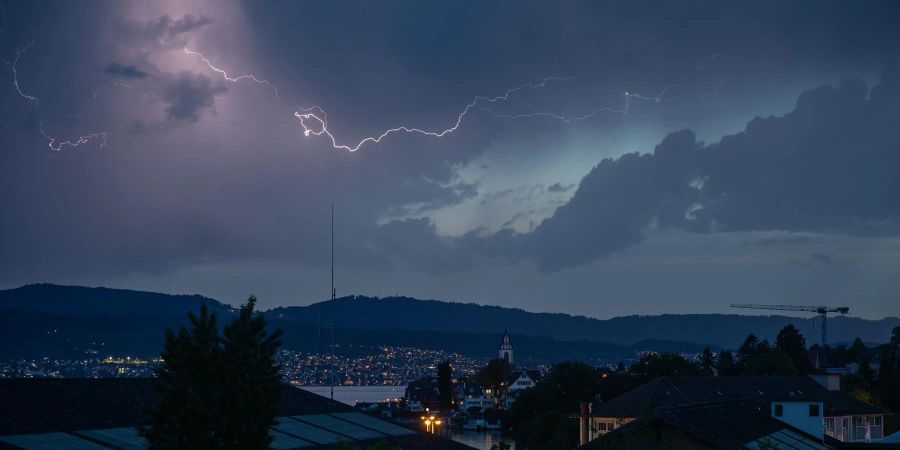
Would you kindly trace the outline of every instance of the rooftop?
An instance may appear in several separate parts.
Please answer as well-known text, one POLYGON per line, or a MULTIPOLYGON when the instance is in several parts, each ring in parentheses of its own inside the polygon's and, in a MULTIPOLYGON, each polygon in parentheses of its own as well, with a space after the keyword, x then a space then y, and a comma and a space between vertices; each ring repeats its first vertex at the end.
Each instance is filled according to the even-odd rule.
POLYGON ((733 400, 754 400, 767 402, 797 400, 815 400, 824 402, 825 416, 835 416, 849 414, 879 414, 887 411, 863 403, 841 392, 827 390, 811 378, 801 376, 779 377, 766 377, 724 376, 722 377, 659 377, 611 400, 593 406, 592 415, 596 417, 640 417, 660 408, 719 402, 733 400))
MULTIPOLYGON (((51 449, 87 449, 146 448, 146 443, 137 436, 136 427, 142 423, 156 398, 149 379, 13 379, 0 381, 0 448, 51 449)), ((278 411, 278 424, 272 427, 273 449, 332 449, 338 442, 358 442, 365 446, 382 441, 407 449, 465 450, 471 447, 432 435, 418 432, 388 421, 361 413, 349 406, 297 388, 286 387, 278 411)))
MULTIPOLYGON (((766 409, 761 409, 757 402, 748 400, 742 401, 725 401, 661 408, 642 418, 630 423, 592 441, 581 448, 586 449, 618 448, 624 445, 629 446, 636 443, 634 435, 642 434, 641 438, 647 438, 648 434, 644 432, 647 426, 657 430, 668 429, 676 433, 659 432, 654 434, 655 445, 662 445, 664 440, 679 436, 684 436, 703 445, 698 446, 724 449, 771 448, 766 445, 778 445, 774 448, 811 450, 828 448, 818 439, 771 417, 766 409)), ((684 441, 678 440, 679 445, 684 445, 684 441)))

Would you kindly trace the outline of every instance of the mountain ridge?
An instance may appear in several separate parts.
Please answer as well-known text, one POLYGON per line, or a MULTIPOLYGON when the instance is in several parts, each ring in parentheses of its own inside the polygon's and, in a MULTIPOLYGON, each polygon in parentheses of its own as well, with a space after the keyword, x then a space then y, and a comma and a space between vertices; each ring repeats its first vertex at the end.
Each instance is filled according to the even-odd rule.
MULTIPOLYGON (((464 328, 471 332, 487 332, 507 329, 513 333, 537 336, 549 336, 559 340, 584 340, 632 345, 643 340, 665 340, 715 344, 724 348, 736 348, 747 335, 752 333, 763 339, 773 340, 781 328, 788 324, 794 324, 805 336, 809 346, 819 341, 820 331, 817 316, 799 317, 776 315, 700 314, 633 315, 602 319, 558 313, 535 313, 516 308, 432 300, 420 300, 408 297, 382 297, 348 296, 336 299, 337 320, 339 324, 356 328, 377 330, 385 328, 385 324, 405 323, 404 329, 424 331, 433 330, 447 331, 464 328)), ((868 342, 886 342, 893 326, 900 326, 900 318, 892 317, 874 320, 843 316, 833 317, 829 318, 829 333, 832 343, 852 341, 857 336, 868 342)), ((321 317, 330 317, 330 301, 322 301, 310 305, 273 308, 267 312, 270 316, 315 323, 321 317)))
MULTIPOLYGON (((499 334, 504 328, 516 335, 549 338, 556 341, 590 342, 628 347, 643 342, 662 341, 685 344, 691 343, 712 345, 723 348, 735 348, 746 335, 752 333, 764 339, 773 340, 778 331, 789 322, 795 324, 806 337, 808 346, 819 341, 818 321, 812 318, 771 315, 764 316, 731 314, 677 314, 621 316, 609 319, 599 319, 562 313, 536 313, 517 308, 399 297, 346 296, 337 299, 334 307, 338 314, 336 326, 350 330, 375 331, 379 330, 468 334, 499 334)), ((175 295, 133 290, 58 285, 45 283, 0 291, 0 308, 72 316, 87 314, 111 316, 152 316, 184 315, 204 304, 221 314, 231 314, 231 306, 211 298, 198 295, 175 295)), ((900 326, 900 318, 891 317, 877 320, 840 316, 829 319, 831 342, 847 342, 858 336, 867 342, 885 342, 894 326, 900 326)), ((327 300, 304 306, 276 307, 262 313, 273 320, 313 326, 329 321, 332 305, 327 300)))

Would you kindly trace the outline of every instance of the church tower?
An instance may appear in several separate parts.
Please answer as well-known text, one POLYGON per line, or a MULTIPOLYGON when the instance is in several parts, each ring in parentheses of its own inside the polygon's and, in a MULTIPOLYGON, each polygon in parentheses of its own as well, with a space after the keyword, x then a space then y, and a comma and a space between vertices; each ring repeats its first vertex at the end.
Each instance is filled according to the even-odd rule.
POLYGON ((508 363, 513 364, 513 348, 510 342, 509 336, 507 330, 504 330, 500 346, 499 347, 498 358, 506 360, 508 363))

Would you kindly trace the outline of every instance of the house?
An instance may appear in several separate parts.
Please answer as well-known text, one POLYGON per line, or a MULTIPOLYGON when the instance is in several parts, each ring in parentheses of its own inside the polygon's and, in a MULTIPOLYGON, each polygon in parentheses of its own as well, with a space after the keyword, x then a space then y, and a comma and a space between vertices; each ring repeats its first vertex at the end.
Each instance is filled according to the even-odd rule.
POLYGON ((685 449, 788 449, 823 450, 828 448, 819 437, 810 434, 801 429, 771 417, 755 400, 726 400, 717 402, 662 407, 631 421, 626 425, 607 432, 601 437, 578 448, 583 450, 606 449, 660 448, 685 449))
POLYGON ((458 406, 460 411, 467 412, 472 408, 478 408, 483 411, 483 410, 495 408, 495 401, 496 393, 488 386, 483 384, 471 382, 465 382, 461 384, 460 393, 458 399, 458 406))
POLYGON ((427 409, 435 411, 440 410, 440 401, 438 379, 434 376, 427 376, 413 381, 408 384, 405 392, 406 404, 406 410, 413 412, 421 412, 427 409))
POLYGON ((504 408, 508 408, 512 406, 521 391, 531 388, 540 380, 541 376, 540 372, 535 370, 516 370, 510 375, 504 383, 505 391, 503 394, 502 401, 504 408))
POLYGON ((533 370, 515 370, 507 379, 504 383, 507 392, 512 392, 533 387, 540 379, 541 376, 539 371, 533 370))
MULTIPOLYGON (((137 427, 145 422, 147 411, 154 405, 156 394, 148 378, 124 379, 0 379, 0 449, 50 449, 59 450, 92 449, 102 450, 147 448, 147 443, 138 435, 137 427)), ((277 411, 276 424, 271 427, 272 448, 282 449, 325 450, 342 443, 366 449, 382 441, 390 447, 422 450, 429 449, 464 450, 473 448, 430 433, 420 432, 374 416, 365 414, 349 406, 292 386, 285 386, 277 411)))
POLYGON ((581 414, 583 441, 590 441, 613 431, 641 418, 651 416, 658 410, 683 406, 731 401, 754 401, 760 411, 765 411, 768 416, 822 440, 827 436, 841 442, 858 442, 866 440, 865 429, 868 422, 869 440, 876 441, 883 437, 884 410, 862 403, 841 392, 827 389, 810 377, 794 376, 790 377, 659 377, 607 402, 591 405, 586 413, 581 414))

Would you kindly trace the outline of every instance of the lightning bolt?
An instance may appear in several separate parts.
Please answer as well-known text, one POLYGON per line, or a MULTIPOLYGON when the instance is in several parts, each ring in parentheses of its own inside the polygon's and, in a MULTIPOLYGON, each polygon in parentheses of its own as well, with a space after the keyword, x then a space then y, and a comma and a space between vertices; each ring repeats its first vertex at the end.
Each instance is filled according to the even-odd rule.
POLYGON ((573 77, 546 77, 537 82, 526 83, 509 89, 502 94, 494 97, 480 96, 474 97, 457 116, 455 122, 448 128, 437 130, 426 130, 418 128, 403 126, 388 129, 376 136, 367 137, 352 145, 338 144, 335 135, 328 129, 327 116, 322 108, 317 106, 309 108, 303 108, 299 111, 294 112, 294 116, 298 119, 303 130, 304 136, 325 136, 329 138, 333 148, 354 152, 360 149, 363 145, 371 143, 379 143, 388 136, 397 133, 417 134, 441 138, 457 130, 461 125, 466 115, 477 106, 507 101, 511 96, 519 91, 526 89, 532 90, 541 88, 554 81, 563 81, 573 79, 573 77), (316 123, 316 129, 310 127, 308 122, 316 123))
MULTIPOLYGON (((94 139, 101 139, 100 148, 105 147, 107 134, 104 132, 96 132, 85 135, 79 136, 73 139, 61 141, 50 135, 44 130, 43 123, 39 121, 39 131, 48 141, 48 147, 52 150, 59 151, 65 146, 75 147, 89 142, 94 139)), ((39 106, 40 99, 36 96, 25 93, 22 89, 18 76, 17 66, 21 57, 34 43, 33 39, 29 44, 16 52, 16 56, 12 62, 2 59, 0 61, 9 66, 13 77, 13 84, 19 96, 31 103, 37 109, 39 106)))
POLYGON ((200 52, 193 51, 185 47, 183 49, 185 54, 196 56, 213 71, 221 75, 226 81, 237 82, 244 80, 248 80, 258 84, 265 85, 272 89, 276 99, 280 102, 280 97, 278 88, 273 84, 266 80, 257 78, 254 74, 250 74, 235 76, 229 76, 225 70, 216 66, 200 52))
POLYGON ((590 119, 602 113, 610 113, 624 116, 628 114, 633 99, 657 103, 661 103, 663 97, 671 88, 681 86, 683 82, 675 84, 667 84, 656 96, 650 97, 625 91, 623 94, 624 101, 623 106, 619 108, 609 107, 601 107, 585 113, 577 115, 565 115, 549 112, 538 112, 515 114, 509 114, 499 113, 488 107, 481 108, 495 117, 514 120, 518 119, 541 118, 556 120, 567 124, 576 121, 582 121, 590 119))
POLYGON ((35 43, 32 41, 21 49, 16 51, 15 59, 11 62, 4 59, 0 59, 0 62, 2 62, 10 67, 13 77, 13 84, 20 96, 33 104, 37 104, 39 99, 35 96, 27 94, 22 90, 18 77, 17 66, 21 56, 35 43))
MULTIPOLYGON (((490 106, 499 103, 506 102, 513 94, 526 89, 533 90, 545 87, 548 83, 569 80, 574 77, 546 77, 537 82, 525 83, 507 90, 503 94, 492 97, 484 96, 475 96, 456 117, 455 121, 448 128, 428 130, 404 125, 387 129, 376 135, 366 137, 353 144, 341 144, 329 128, 326 111, 321 106, 297 107, 293 114, 298 120, 305 136, 324 136, 328 138, 333 149, 354 152, 368 144, 376 144, 391 135, 399 133, 421 135, 440 138, 456 131, 462 124, 465 117, 475 108, 483 110, 496 117, 510 119, 545 118, 561 121, 565 123, 587 120, 605 112, 623 115, 627 115, 633 100, 639 100, 660 103, 664 95, 672 88, 684 84, 667 84, 657 96, 650 97, 635 93, 623 92, 624 105, 620 107, 602 107, 580 115, 564 115, 548 112, 537 112, 518 114, 504 114, 495 112, 490 106)), ((273 84, 252 74, 230 76, 226 70, 216 66, 201 53, 184 47, 183 49, 186 54, 198 57, 209 69, 221 75, 226 81, 235 82, 246 80, 271 88, 275 94, 276 99, 280 99, 278 88, 273 84)))
POLYGON ((51 150, 57 151, 61 151, 64 146, 76 147, 87 143, 93 139, 100 139, 99 147, 104 148, 106 144, 107 133, 103 132, 98 132, 80 136, 72 140, 59 141, 57 144, 57 139, 46 133, 43 127, 43 124, 40 124, 39 129, 41 133, 48 141, 48 145, 51 150))

